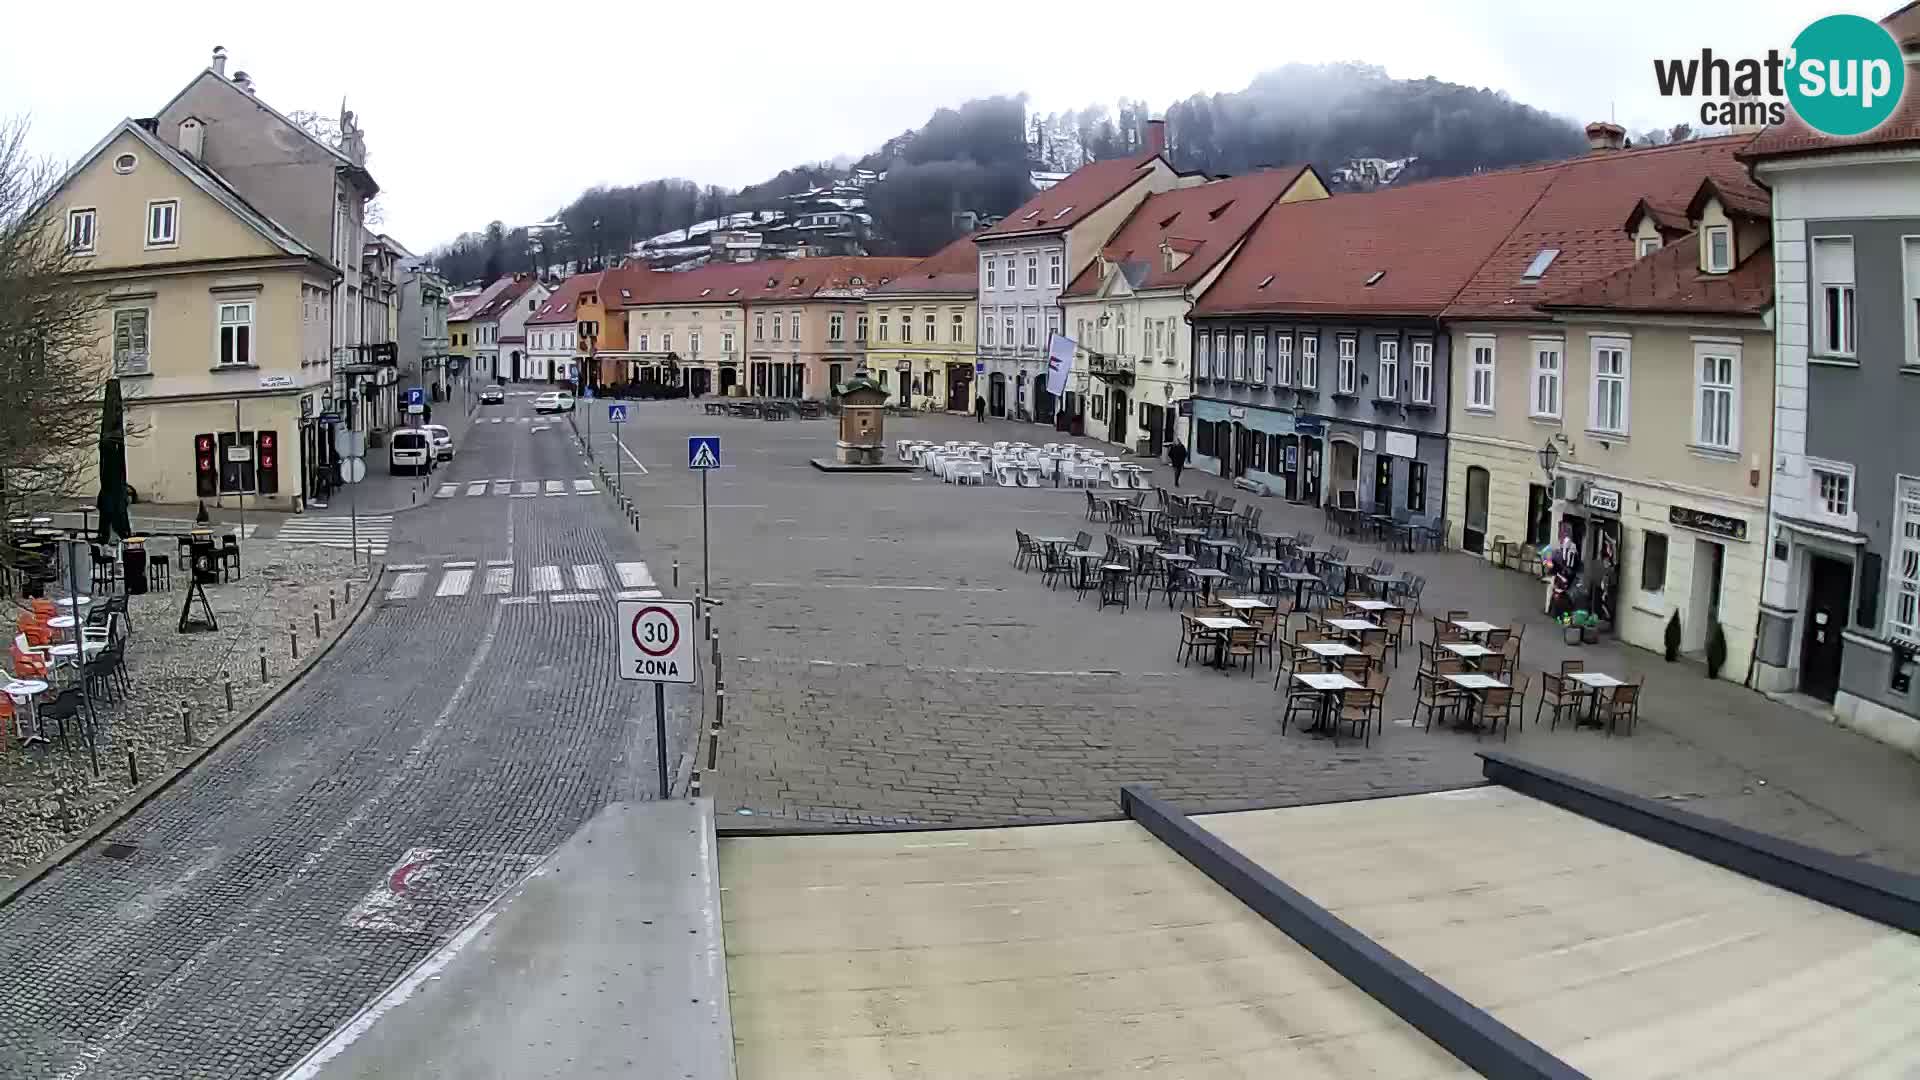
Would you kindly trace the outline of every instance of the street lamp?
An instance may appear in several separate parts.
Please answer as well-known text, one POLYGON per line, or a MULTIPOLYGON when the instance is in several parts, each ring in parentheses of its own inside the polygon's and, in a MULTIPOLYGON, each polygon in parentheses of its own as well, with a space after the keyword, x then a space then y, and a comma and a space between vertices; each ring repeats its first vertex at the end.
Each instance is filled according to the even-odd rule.
POLYGON ((1538 452, 1538 461, 1543 471, 1551 478, 1556 468, 1559 457, 1559 451, 1550 438, 1538 452))

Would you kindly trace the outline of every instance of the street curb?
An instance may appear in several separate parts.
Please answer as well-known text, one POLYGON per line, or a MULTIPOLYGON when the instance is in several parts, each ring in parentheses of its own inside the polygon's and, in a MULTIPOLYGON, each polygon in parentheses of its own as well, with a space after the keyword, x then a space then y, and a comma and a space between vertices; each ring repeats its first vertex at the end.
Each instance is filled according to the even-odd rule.
POLYGON ((321 648, 312 652, 288 678, 244 716, 229 726, 217 737, 166 774, 147 783, 124 798, 115 810, 89 827, 75 838, 40 861, 22 870, 18 876, 0 888, 0 910, 14 902, 29 888, 78 855, 106 833, 117 827, 187 773, 229 742, 290 690, 354 628, 369 605, 384 571, 385 563, 374 564, 358 607, 351 612, 347 621, 321 648))

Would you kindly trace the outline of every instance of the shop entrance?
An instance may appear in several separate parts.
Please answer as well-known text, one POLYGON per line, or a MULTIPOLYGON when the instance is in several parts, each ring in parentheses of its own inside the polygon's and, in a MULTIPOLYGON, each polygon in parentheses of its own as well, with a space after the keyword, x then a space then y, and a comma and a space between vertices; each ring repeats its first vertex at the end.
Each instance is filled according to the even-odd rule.
POLYGON ((1686 649, 1692 651, 1704 649, 1710 627, 1719 621, 1725 553, 1723 545, 1704 539, 1696 539, 1694 545, 1693 576, 1686 649))
POLYGON ((1114 389, 1109 394, 1108 427, 1108 441, 1124 445, 1127 441, 1131 406, 1127 395, 1124 390, 1114 389))
POLYGON ((1331 443, 1331 475, 1330 482, 1337 506, 1357 506, 1359 460, 1359 447, 1350 441, 1336 440, 1331 443))
POLYGON ((994 372, 989 375, 988 414, 994 417, 1005 417, 1007 402, 1007 381, 1004 373, 994 372))
POLYGON ((1372 511, 1376 514, 1391 513, 1393 502, 1393 456, 1382 453, 1376 455, 1376 463, 1373 493, 1372 511))
POLYGON ((1166 443, 1166 427, 1167 423, 1166 412, 1161 406, 1148 404, 1142 406, 1142 432, 1147 436, 1149 444, 1149 454, 1156 457, 1160 454, 1166 443))
POLYGON ((1323 445, 1319 438, 1311 436, 1301 436, 1299 440, 1300 476, 1300 500, 1311 505, 1319 505, 1322 499, 1323 445))
POLYGON ((1527 517, 1527 545, 1535 550, 1545 546, 1551 541, 1552 505, 1550 489, 1540 484, 1530 484, 1527 517))
POLYGON ((962 364, 952 364, 947 367, 947 392, 946 409, 953 412, 972 413, 974 393, 972 387, 974 371, 970 365, 962 364))
POLYGON ((1490 477, 1488 470, 1479 466, 1470 466, 1466 473, 1465 517, 1462 533, 1462 549, 1471 553, 1481 554, 1484 550, 1488 520, 1490 477))
POLYGON ((1800 670, 1800 689, 1811 697, 1831 703, 1837 695, 1842 659, 1842 635, 1852 592, 1852 569, 1849 563, 1819 555, 1809 556, 1807 601, 1804 615, 1800 670))

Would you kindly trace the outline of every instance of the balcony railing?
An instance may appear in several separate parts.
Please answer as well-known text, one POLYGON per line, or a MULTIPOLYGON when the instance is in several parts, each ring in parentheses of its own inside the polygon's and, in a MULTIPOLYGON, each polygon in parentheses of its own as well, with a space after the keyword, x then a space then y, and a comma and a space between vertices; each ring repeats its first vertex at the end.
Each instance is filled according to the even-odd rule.
POLYGON ((1135 360, 1131 357, 1099 352, 1093 352, 1089 354, 1088 371, 1095 376, 1123 378, 1132 378, 1135 373, 1135 360))

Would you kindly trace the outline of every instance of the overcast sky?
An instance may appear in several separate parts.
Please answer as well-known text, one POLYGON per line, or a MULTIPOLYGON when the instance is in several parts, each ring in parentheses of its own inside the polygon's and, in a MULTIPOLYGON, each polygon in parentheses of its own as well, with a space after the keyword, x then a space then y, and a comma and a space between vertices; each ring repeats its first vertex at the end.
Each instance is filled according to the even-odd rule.
POLYGON ((218 43, 276 109, 337 113, 343 95, 367 132, 371 170, 384 190, 385 230, 418 252, 496 218, 514 224, 542 219, 587 186, 677 176, 736 188, 793 164, 868 151, 889 136, 922 123, 935 108, 998 93, 1026 92, 1041 113, 1134 96, 1159 109, 1190 94, 1239 90, 1257 72, 1290 61, 1354 60, 1380 65, 1395 77, 1431 77, 1504 91, 1516 99, 1583 122, 1612 115, 1633 131, 1693 119, 1694 108, 1656 96, 1650 59, 1695 54, 1705 45, 1736 58, 1786 46, 1810 20, 1840 9, 1814 3, 1752 0, 1738 5, 1661 0, 1531 4, 1477 0, 1319 4, 1193 0, 1148 4, 974 0, 968 3, 818 8, 790 4, 452 5, 342 0, 316 8, 288 7, 298 23, 259 3, 180 3, 158 16, 150 3, 92 0, 80 24, 65 3, 17 3, 0 46, 0 117, 28 113, 38 150, 64 160, 84 152, 121 118, 152 115, 203 66, 218 43))

